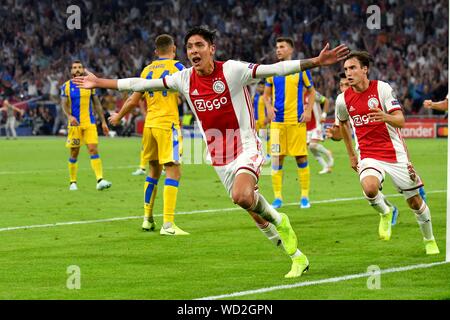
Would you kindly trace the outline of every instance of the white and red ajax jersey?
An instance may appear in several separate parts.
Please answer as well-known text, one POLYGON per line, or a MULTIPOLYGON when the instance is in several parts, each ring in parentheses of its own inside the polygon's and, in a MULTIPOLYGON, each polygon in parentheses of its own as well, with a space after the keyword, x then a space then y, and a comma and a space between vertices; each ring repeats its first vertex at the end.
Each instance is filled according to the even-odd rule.
POLYGON ((399 128, 395 128, 387 123, 379 122, 369 121, 368 114, 374 109, 378 108, 387 113, 391 113, 397 110, 401 110, 400 104, 393 92, 392 86, 382 81, 371 80, 368 89, 361 93, 357 93, 351 87, 337 97, 336 104, 336 114, 338 119, 342 121, 350 120, 352 126, 355 133, 355 138, 360 160, 367 158, 371 158, 387 162, 409 162, 406 147, 399 128))
POLYGON ((231 60, 224 62, 215 61, 213 74, 205 76, 199 76, 192 67, 173 74, 164 78, 164 87, 176 90, 184 95, 199 124, 214 166, 226 165, 236 159, 242 151, 260 149, 260 141, 257 137, 255 129, 255 123, 251 101, 247 87, 254 79, 258 65, 231 60))
MULTIPOLYGON (((306 123, 307 131, 310 131, 318 129, 322 129, 321 117, 322 109, 320 105, 324 100, 326 98, 317 91, 315 93, 314 100, 315 100, 311 114, 311 120, 306 123)), ((304 103, 307 104, 309 99, 309 95, 305 95, 304 103)))

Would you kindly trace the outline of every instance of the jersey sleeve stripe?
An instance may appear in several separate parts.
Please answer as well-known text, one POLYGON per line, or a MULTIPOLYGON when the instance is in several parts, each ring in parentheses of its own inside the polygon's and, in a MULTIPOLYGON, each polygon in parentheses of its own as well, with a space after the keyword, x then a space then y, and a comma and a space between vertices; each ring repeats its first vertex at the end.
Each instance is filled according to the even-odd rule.
POLYGON ((394 108, 388 111, 389 114, 395 111, 400 110, 401 110, 401 107, 396 107, 398 108, 394 108))
POLYGON ((252 78, 255 78, 256 77, 256 73, 257 69, 259 66, 259 64, 255 64, 252 71, 252 78))
POLYGON ((170 89, 168 85, 167 84, 165 77, 163 79, 162 77, 163 84, 165 88, 170 89))

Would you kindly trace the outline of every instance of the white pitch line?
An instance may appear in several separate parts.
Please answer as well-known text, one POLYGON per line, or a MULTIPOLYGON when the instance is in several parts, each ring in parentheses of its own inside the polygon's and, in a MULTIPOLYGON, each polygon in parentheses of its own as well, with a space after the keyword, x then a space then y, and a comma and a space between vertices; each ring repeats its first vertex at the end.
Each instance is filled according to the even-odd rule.
MULTIPOLYGON (((67 168, 55 168, 57 169, 52 169, 32 170, 12 171, 0 171, 0 175, 6 175, 25 174, 33 174, 46 173, 58 171, 67 171, 67 168)), ((109 170, 124 169, 135 168, 138 166, 134 165, 128 165, 124 166, 104 167, 104 170, 109 170)), ((80 168, 77 170, 93 170, 90 168, 85 167, 87 168, 80 168)))
MULTIPOLYGON (((79 221, 59 222, 51 224, 46 224, 23 226, 10 227, 6 227, 0 228, 0 232, 18 230, 22 229, 45 228, 72 225, 89 224, 105 222, 121 221, 125 220, 138 219, 143 217, 141 216, 130 216, 126 217, 119 217, 102 219, 92 220, 79 221)), ((190 211, 180 212, 176 212, 176 215, 187 215, 207 213, 218 213, 234 211, 240 211, 243 209, 236 206, 236 207, 217 209, 210 209, 190 211)), ((364 197, 350 197, 348 198, 340 198, 311 201, 311 204, 333 203, 338 202, 349 201, 364 200, 364 197)), ((447 190, 435 190, 433 191, 427 191, 427 194, 447 192, 447 190)), ((401 194, 390 194, 384 196, 391 197, 401 197, 401 194)), ((299 204, 296 202, 294 203, 289 203, 283 205, 285 206, 296 206, 299 204)), ((161 214, 157 214, 156 217, 163 215, 161 214)))
POLYGON ((372 276, 375 274, 383 274, 407 271, 411 270, 418 269, 428 268, 448 263, 450 262, 442 261, 443 262, 438 262, 426 264, 422 264, 399 267, 382 270, 378 273, 368 272, 356 274, 311 281, 306 281, 288 285, 281 285, 264 288, 257 289, 226 294, 206 297, 194 299, 195 300, 213 300, 244 296, 253 294, 257 294, 275 291, 280 290, 286 290, 296 288, 330 283, 334 283, 344 281, 361 278, 372 276))

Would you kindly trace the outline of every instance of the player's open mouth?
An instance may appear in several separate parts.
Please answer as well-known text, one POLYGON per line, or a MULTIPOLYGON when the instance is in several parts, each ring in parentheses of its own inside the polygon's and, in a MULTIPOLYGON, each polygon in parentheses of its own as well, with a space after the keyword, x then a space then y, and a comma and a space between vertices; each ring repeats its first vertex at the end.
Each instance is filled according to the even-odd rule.
POLYGON ((192 58, 192 60, 193 64, 198 65, 201 60, 201 58, 199 57, 196 57, 192 58))

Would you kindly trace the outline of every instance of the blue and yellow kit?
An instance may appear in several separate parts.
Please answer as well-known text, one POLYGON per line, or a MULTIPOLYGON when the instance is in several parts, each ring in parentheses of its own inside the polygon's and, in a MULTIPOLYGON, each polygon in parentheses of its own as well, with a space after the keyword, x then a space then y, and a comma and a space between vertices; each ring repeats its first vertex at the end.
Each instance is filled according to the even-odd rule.
POLYGON ((96 120, 93 111, 93 98, 96 94, 95 89, 85 89, 77 87, 70 79, 61 86, 61 97, 66 98, 70 106, 71 115, 76 118, 79 124, 78 126, 74 126, 68 125, 68 137, 66 146, 70 148, 79 147, 84 144, 98 144, 98 136, 96 126, 96 120))
POLYGON ((265 126, 265 120, 267 116, 267 111, 264 102, 263 95, 262 95, 257 92, 256 92, 253 98, 253 102, 254 114, 256 125, 256 130, 263 129, 265 126))
MULTIPOLYGON (((160 164, 172 162, 178 163, 181 159, 182 144, 178 107, 178 93, 171 91, 157 91, 153 92, 146 92, 144 95, 147 106, 147 114, 144 128, 142 144, 143 156, 145 161, 158 160, 160 164)), ((177 72, 183 70, 184 66, 177 60, 159 58, 144 68, 140 77, 147 79, 159 79, 177 72)))
POLYGON ((272 104, 275 110, 275 118, 271 125, 271 151, 273 155, 283 155, 298 156, 307 155, 306 140, 306 124, 299 121, 304 111, 303 88, 311 88, 313 85, 312 77, 308 70, 300 73, 284 76, 279 76, 271 77, 266 80, 266 87, 272 88, 272 104))

